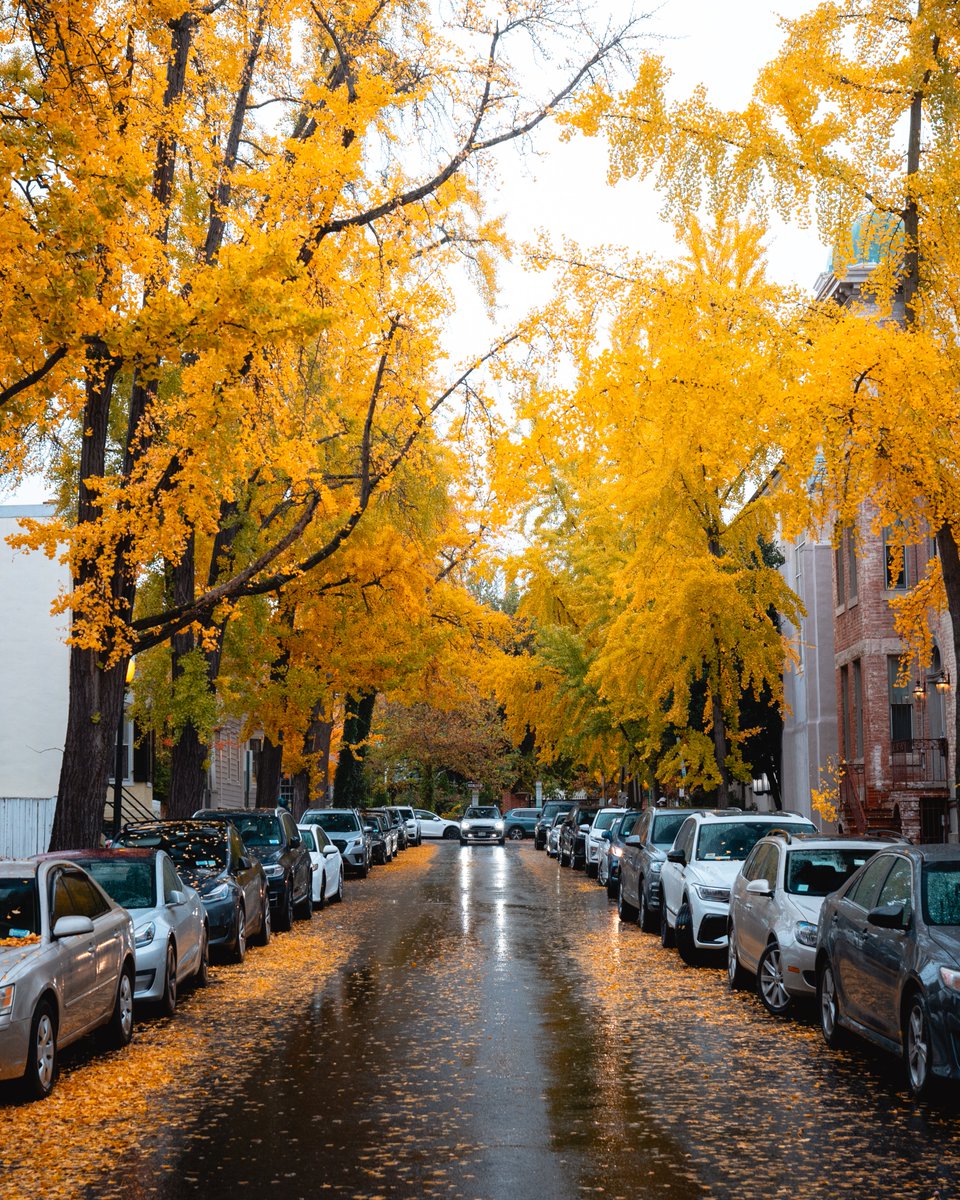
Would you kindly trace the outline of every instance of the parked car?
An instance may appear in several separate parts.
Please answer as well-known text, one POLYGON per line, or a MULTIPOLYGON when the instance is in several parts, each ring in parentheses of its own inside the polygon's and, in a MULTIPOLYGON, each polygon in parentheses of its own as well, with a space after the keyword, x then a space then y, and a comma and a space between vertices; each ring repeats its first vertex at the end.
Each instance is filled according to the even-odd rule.
POLYGON ((210 950, 223 950, 234 962, 242 962, 252 935, 261 945, 269 942, 272 931, 267 879, 262 864, 246 849, 233 823, 197 820, 140 822, 126 825, 114 842, 115 846, 161 848, 171 857, 181 878, 199 892, 207 917, 210 950))
POLYGON ((515 808, 507 812, 504 816, 504 833, 506 838, 510 840, 522 840, 528 837, 533 838, 535 828, 541 814, 541 810, 534 808, 515 808))
POLYGON ((361 878, 367 876, 372 860, 372 841, 357 810, 352 808, 308 809, 301 818, 301 824, 318 825, 325 831, 341 854, 345 869, 361 878))
POLYGON ((371 863, 385 865, 393 860, 397 852, 397 834, 388 817, 384 813, 371 810, 362 810, 360 814, 371 839, 371 863))
POLYGON ((405 851, 410 843, 407 834, 406 823, 395 807, 388 806, 379 808, 375 811, 384 813, 395 832, 396 837, 397 851, 405 851))
POLYGON ((610 829, 617 819, 625 813, 626 809, 622 806, 611 806, 602 808, 596 813, 584 838, 584 869, 589 878, 597 878, 601 848, 607 840, 604 836, 610 829))
POLYGON ((312 901, 316 908, 323 908, 327 901, 340 902, 343 898, 344 871, 342 858, 339 851, 320 826, 314 824, 298 826, 311 859, 312 869, 312 901))
POLYGON ((568 810, 557 811, 554 817, 553 822, 547 832, 545 847, 548 857, 555 858, 559 858, 559 836, 568 810))
POLYGON ((422 832, 420 822, 413 808, 408 806, 388 806, 387 811, 398 814, 404 824, 407 846, 419 845, 422 843, 422 832))
POLYGON ((954 845, 886 846, 824 902, 819 919, 816 960, 818 1002, 823 1035, 829 1047, 837 1047, 848 1029, 903 1059, 908 1085, 915 1097, 925 1093, 934 1077, 960 1080, 957 1031, 960 1026, 960 847, 954 845))
POLYGON ((540 817, 534 828, 534 848, 538 850, 547 850, 547 837, 550 830, 558 813, 565 814, 573 805, 574 801, 562 800, 552 800, 546 802, 542 807, 540 817))
POLYGON ((170 856, 164 850, 122 848, 105 850, 73 851, 38 858, 58 857, 79 864, 113 901, 127 910, 133 919, 136 968, 134 1001, 158 1003, 167 1016, 174 1014, 180 985, 189 981, 204 987, 209 979, 209 946, 206 915, 199 893, 180 877, 170 856))
POLYGON ((627 922, 639 921, 640 927, 646 932, 659 931, 660 917, 660 875, 668 851, 672 846, 682 824, 691 814, 691 809, 657 808, 646 809, 639 824, 624 841, 618 895, 618 912, 621 920, 627 922))
POLYGON ((54 857, 39 861, 0 860, 0 1079, 22 1079, 25 1092, 31 1099, 42 1099, 52 1091, 58 1075, 59 1050, 94 1030, 105 1027, 111 1043, 121 1048, 131 1042, 134 1020, 135 957, 133 923, 130 913, 110 899, 79 865, 54 857))
POLYGON ((593 820, 599 810, 599 806, 594 802, 577 803, 567 812, 561 825, 558 840, 558 855, 559 865, 574 868, 582 868, 585 862, 585 838, 593 820))
POLYGON ((429 810, 415 809, 415 813, 420 824, 421 834, 423 838, 439 838, 449 840, 458 840, 460 833, 460 827, 459 822, 446 819, 429 810))
POLYGON ((268 882, 272 926, 277 930, 287 931, 293 926, 294 916, 308 920, 312 915, 312 871, 309 853, 303 843, 292 814, 286 808, 258 808, 252 809, 203 809, 193 815, 195 819, 230 822, 237 830, 245 846, 261 863, 268 882))
POLYGON ((799 833, 818 833, 816 827, 801 815, 782 812, 771 814, 744 814, 721 810, 717 812, 696 811, 686 816, 661 871, 661 941, 666 948, 675 943, 683 961, 691 965, 698 963, 702 950, 726 949, 730 888, 742 864, 760 838, 776 829, 799 833))
POLYGON ((752 973, 761 1001, 773 1015, 784 1015, 795 999, 815 996, 817 923, 824 898, 836 890, 885 844, 883 840, 800 836, 777 832, 759 840, 732 884, 728 926, 728 975, 731 988, 743 985, 752 973))
POLYGON ((496 842, 501 846, 505 844, 504 823, 499 810, 496 806, 470 806, 466 810, 460 823, 460 845, 481 842, 496 842))
POLYGON ((616 897, 619 889, 620 865, 624 850, 625 839, 635 831, 643 816, 641 810, 627 810, 616 820, 607 831, 600 849, 597 875, 598 883, 606 888, 609 898, 616 897))

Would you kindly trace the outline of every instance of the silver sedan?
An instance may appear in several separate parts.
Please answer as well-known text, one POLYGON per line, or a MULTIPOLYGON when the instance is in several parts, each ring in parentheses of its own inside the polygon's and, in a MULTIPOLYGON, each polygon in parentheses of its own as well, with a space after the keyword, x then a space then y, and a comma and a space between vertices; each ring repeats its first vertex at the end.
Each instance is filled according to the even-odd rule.
POLYGON ((84 870, 74 863, 55 858, 40 861, 0 861, 0 1079, 22 1078, 27 1095, 35 1099, 47 1096, 56 1082, 59 1049, 100 1027, 107 1026, 111 1043, 123 1047, 132 1039, 135 966, 133 923, 129 914, 106 895, 84 870))

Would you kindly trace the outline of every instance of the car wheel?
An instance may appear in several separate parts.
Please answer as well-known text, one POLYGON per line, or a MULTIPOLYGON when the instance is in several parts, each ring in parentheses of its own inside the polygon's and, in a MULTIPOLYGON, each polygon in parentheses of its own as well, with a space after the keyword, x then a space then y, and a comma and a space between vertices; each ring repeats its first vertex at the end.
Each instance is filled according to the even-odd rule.
POLYGON ((448 840, 454 840, 459 838, 459 830, 454 826, 450 826, 445 828, 442 835, 443 839, 448 840))
POLYGON ((606 883, 606 890, 608 899, 616 899, 618 896, 620 888, 619 879, 608 875, 606 883))
POLYGON ((292 881, 289 882, 282 895, 278 907, 276 923, 276 928, 282 932, 289 931, 292 927, 294 919, 294 910, 292 881))
POLYGON ((638 920, 640 927, 644 932, 651 933, 656 931, 656 919, 650 908, 648 901, 643 879, 638 879, 639 915, 638 920))
POLYGON ((344 893, 344 881, 343 872, 341 868, 339 876, 337 889, 332 897, 332 902, 337 903, 342 902, 344 893))
POLYGON ((312 877, 307 882, 304 897, 300 904, 294 908, 297 918, 304 921, 308 921, 312 919, 313 911, 312 886, 312 877))
POLYGON ((167 947, 163 995, 160 1002, 161 1010, 165 1016, 172 1016, 176 1010, 177 996, 177 957, 175 947, 171 941, 167 947))
POLYGON ((134 1023, 134 982, 133 971, 128 965, 123 971, 119 980, 113 1012, 106 1028, 106 1033, 109 1044, 118 1050, 128 1045, 132 1039, 134 1023))
POLYGON ((204 924, 201 936, 198 967, 193 977, 193 987, 205 987, 209 983, 210 973, 210 956, 208 927, 204 924))
POLYGON ((369 871, 369 866, 365 864, 357 871, 357 877, 361 879, 365 879, 368 875, 369 871))
POLYGON ((270 941, 272 937, 272 921, 269 902, 269 897, 265 894, 262 898, 262 914, 261 923, 257 938, 257 944, 261 946, 266 946, 270 941))
POLYGON ((692 915, 689 904, 686 900, 681 906, 677 914, 676 931, 676 943, 679 955, 684 963, 690 966, 699 965, 700 956, 694 939, 692 915))
POLYGON ((818 974, 817 996, 821 1028, 824 1039, 829 1047, 835 1049, 843 1045, 845 1040, 840 1021, 840 1008, 832 966, 827 961, 818 974))
POLYGON ((596 878, 599 872, 599 868, 597 863, 588 862, 584 859, 584 867, 585 873, 588 878, 596 878))
POLYGON ((757 967, 757 990, 763 1004, 772 1015, 784 1016, 792 1006, 792 999, 785 985, 781 953, 777 942, 771 942, 763 951, 757 967))
POLYGON ((522 828, 515 827, 510 830, 508 835, 511 840, 518 841, 523 840, 524 834, 522 828))
POLYGON ((913 1097, 918 1099, 925 1095, 929 1089, 932 1077, 932 1048, 927 1008, 923 995, 916 991, 910 999, 903 1034, 903 1052, 908 1084, 913 1097))
POLYGON ((663 948, 668 949, 673 947, 674 943, 674 932, 668 924, 666 906, 662 898, 661 900, 661 911, 660 932, 661 944, 663 948))
POLYGON ((240 905, 237 912, 237 924, 236 937, 231 956, 232 961, 238 964, 243 962, 246 954, 247 933, 245 911, 243 905, 240 905))
POLYGON ((619 893, 617 910, 620 921, 624 923, 633 923, 637 920, 638 910, 626 901, 624 895, 622 888, 619 893))
POLYGON ((57 1079, 59 1068, 57 1048, 57 1024, 54 1004, 48 999, 41 999, 35 1010, 31 1024, 27 1063, 23 1078, 23 1087, 28 1099, 43 1099, 52 1091, 57 1079))
POLYGON ((321 910, 324 908, 326 901, 326 877, 324 872, 321 878, 321 886, 319 892, 319 899, 316 901, 315 906, 317 910, 321 910))
POLYGON ((728 931, 728 948, 727 977, 730 990, 739 990, 747 986, 748 980, 747 973, 740 963, 739 958, 737 937, 735 927, 731 924, 728 931))
POLYGON ((599 860, 597 870, 597 877, 598 885, 603 886, 607 885, 609 876, 605 856, 599 860))

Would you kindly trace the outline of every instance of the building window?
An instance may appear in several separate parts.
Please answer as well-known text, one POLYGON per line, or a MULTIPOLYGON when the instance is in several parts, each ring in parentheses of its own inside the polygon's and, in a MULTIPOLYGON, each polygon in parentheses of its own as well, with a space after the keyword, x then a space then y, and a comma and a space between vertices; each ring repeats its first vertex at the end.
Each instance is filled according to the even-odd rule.
POLYGON ((846 545, 847 575, 847 586, 848 598, 851 603, 856 601, 858 593, 858 582, 856 537, 854 528, 847 528, 844 532, 844 538, 846 545))
POLYGON ((838 607, 843 605, 845 601, 844 576, 844 556, 843 535, 841 534, 834 551, 835 562, 834 566, 836 586, 836 601, 838 607))
POLYGON ((851 714, 849 680, 849 668, 844 664, 840 669, 841 711, 843 743, 843 755, 849 760, 855 757, 851 740, 851 714))
POLYGON ((911 741, 913 736, 913 707, 909 681, 902 684, 898 682, 899 670, 899 656, 888 656, 889 699, 890 705, 890 733, 893 742, 911 741))
POLYGON ((863 760, 863 696, 861 660, 857 659, 852 662, 853 688, 853 701, 852 718, 854 742, 853 747, 854 751, 853 758, 857 760, 863 760))

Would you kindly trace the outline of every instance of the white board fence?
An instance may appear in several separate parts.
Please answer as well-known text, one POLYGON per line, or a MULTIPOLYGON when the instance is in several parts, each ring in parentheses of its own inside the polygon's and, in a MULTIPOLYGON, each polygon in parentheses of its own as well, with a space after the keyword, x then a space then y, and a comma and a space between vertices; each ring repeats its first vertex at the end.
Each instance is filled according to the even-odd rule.
POLYGON ((56 808, 56 796, 47 798, 26 798, 0 797, 0 857, 22 858, 46 851, 48 847, 56 808))

